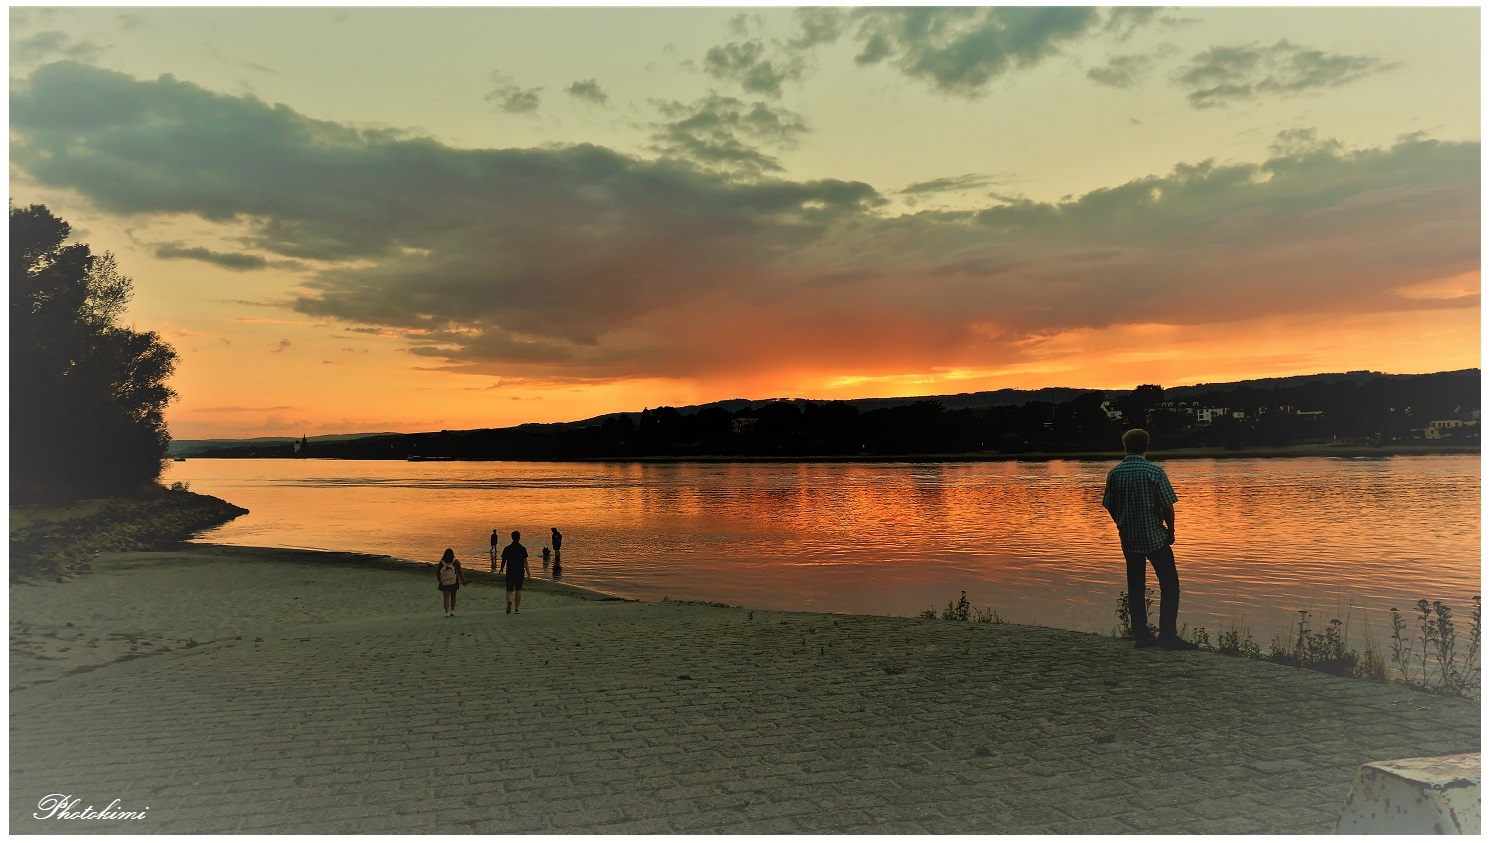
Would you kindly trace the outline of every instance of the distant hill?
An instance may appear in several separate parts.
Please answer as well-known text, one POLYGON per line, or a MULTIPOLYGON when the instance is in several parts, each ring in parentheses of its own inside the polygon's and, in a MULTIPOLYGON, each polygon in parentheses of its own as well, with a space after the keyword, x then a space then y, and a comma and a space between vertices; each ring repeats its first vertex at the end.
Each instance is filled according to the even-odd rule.
MULTIPOLYGON (((840 401, 862 411, 908 405, 924 401, 938 401, 949 409, 1001 406, 1018 406, 1033 401, 1066 402, 1093 390, 1067 387, 1048 387, 1036 390, 1006 389, 980 392, 906 397, 846 399, 840 401)), ((781 398, 751 399, 737 398, 702 404, 674 408, 684 415, 693 415, 710 408, 720 408, 735 414, 744 409, 754 409, 772 403, 791 402, 801 406, 810 403, 825 404, 830 399, 781 398)), ((518 426, 522 428, 543 427, 579 428, 598 425, 608 418, 624 415, 637 422, 641 416, 640 412, 610 413, 579 421, 548 424, 534 423, 518 426)))
MULTIPOLYGON (((1325 383, 1348 382, 1361 385, 1378 378, 1397 379, 1407 379, 1425 376, 1387 374, 1365 370, 1343 373, 1305 375, 1258 379, 1224 383, 1197 384, 1190 386, 1169 387, 1164 392, 1172 400, 1213 392, 1225 392, 1237 389, 1282 389, 1304 385, 1317 381, 1325 383)), ((1450 371, 1438 374, 1478 373, 1476 369, 1450 371)))
MULTIPOLYGON (((938 401, 947 409, 1020 406, 1032 402, 1064 403, 1091 392, 1100 392, 1113 399, 1128 394, 1130 389, 1106 390, 1072 387, 1047 387, 1034 390, 1008 389, 951 394, 884 398, 847 399, 842 402, 863 411, 908 405, 925 401, 938 401)), ((1216 392, 1227 392, 1237 389, 1281 389, 1317 382, 1330 383, 1347 381, 1359 385, 1377 378, 1399 379, 1421 377, 1417 375, 1391 375, 1365 370, 1341 373, 1326 373, 1169 387, 1164 392, 1171 401, 1216 392)), ((683 415, 692 415, 709 408, 721 408, 733 413, 777 402, 791 401, 801 406, 807 403, 825 403, 828 399, 780 398, 752 399, 735 398, 703 404, 675 407, 683 415)), ((517 426, 521 429, 538 428, 563 429, 597 426, 609 418, 625 415, 637 423, 642 411, 606 414, 572 422, 548 423, 530 423, 517 426)), ((1479 371, 1472 369, 1438 374, 1479 371)))
MULTIPOLYGON (((1098 392, 1113 400, 1127 395, 1131 390, 1099 390, 1071 387, 1049 387, 1035 390, 1006 389, 965 393, 889 398, 864 398, 841 401, 862 413, 932 401, 940 403, 948 410, 1012 407, 1020 407, 1033 402, 1064 404, 1089 393, 1098 392)), ((1317 382, 1328 384, 1346 382, 1359 386, 1377 379, 1400 380, 1432 377, 1428 375, 1391 375, 1364 370, 1339 373, 1327 373, 1170 387, 1165 389, 1167 400, 1191 399, 1211 393, 1227 393, 1238 390, 1285 390, 1317 382)), ((223 449, 256 447, 262 450, 295 442, 300 437, 263 437, 252 439, 179 440, 171 443, 170 456, 189 457, 223 449)), ((610 419, 626 417, 636 426, 643 415, 641 411, 611 413, 571 422, 528 423, 506 428, 485 428, 472 431, 450 431, 470 434, 499 431, 514 431, 539 434, 599 427, 610 419)), ((681 416, 693 416, 711 408, 719 408, 733 414, 778 403, 792 403, 802 410, 806 404, 826 404, 825 399, 783 398, 746 399, 736 398, 675 408, 681 416)), ((310 443, 333 442, 378 437, 422 436, 426 434, 357 433, 307 437, 310 443)), ((1466 369, 1437 375, 1478 375, 1478 369, 1466 369)))
MULTIPOLYGON (((247 446, 283 445, 298 442, 301 437, 258 437, 247 439, 224 439, 172 440, 168 449, 168 456, 173 458, 199 456, 209 451, 223 448, 247 446)), ((336 434, 306 437, 309 443, 339 441, 395 434, 383 433, 353 433, 351 434, 336 434)))

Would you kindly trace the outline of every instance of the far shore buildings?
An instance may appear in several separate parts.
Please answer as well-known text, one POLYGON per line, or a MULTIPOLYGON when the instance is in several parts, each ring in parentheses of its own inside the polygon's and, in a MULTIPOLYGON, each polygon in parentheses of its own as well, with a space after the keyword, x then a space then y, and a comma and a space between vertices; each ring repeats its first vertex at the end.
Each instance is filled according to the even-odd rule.
MULTIPOLYGON (((1269 416, 1286 416, 1308 425, 1314 425, 1326 421, 1327 413, 1322 410, 1301 410, 1291 405, 1261 406, 1248 411, 1226 407, 1207 407, 1196 402, 1168 401, 1160 403, 1146 411, 1146 423, 1149 428, 1157 426, 1165 418, 1170 417, 1184 429, 1203 428, 1222 420, 1254 425, 1269 416)), ((1408 425, 1384 438, 1389 440, 1404 439, 1442 440, 1451 438, 1478 439, 1481 411, 1477 408, 1454 407, 1453 418, 1437 419, 1424 422, 1425 427, 1408 425)), ((1415 417, 1414 407, 1397 408, 1388 409, 1393 416, 1415 417)), ((1381 436, 1375 435, 1371 440, 1379 440, 1381 436)))
POLYGON ((1474 419, 1466 421, 1461 419, 1439 420, 1432 421, 1429 427, 1424 429, 1424 437, 1428 440, 1446 438, 1452 436, 1466 428, 1476 427, 1478 423, 1478 411, 1473 411, 1474 419))

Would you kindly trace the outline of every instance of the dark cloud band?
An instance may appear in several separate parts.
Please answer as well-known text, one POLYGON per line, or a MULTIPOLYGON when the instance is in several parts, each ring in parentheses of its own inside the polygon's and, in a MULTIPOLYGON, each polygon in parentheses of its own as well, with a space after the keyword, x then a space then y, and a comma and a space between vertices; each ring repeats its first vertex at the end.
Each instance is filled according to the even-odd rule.
MULTIPOLYGON (((977 211, 891 215, 880 193, 864 183, 733 177, 705 170, 678 156, 647 160, 588 145, 539 149, 457 149, 399 132, 356 130, 253 99, 217 94, 167 76, 150 82, 66 61, 42 67, 11 90, 12 165, 40 183, 73 190, 111 213, 191 214, 241 234, 246 253, 324 261, 293 306, 299 311, 404 336, 412 352, 457 369, 531 378, 682 377, 779 365, 850 371, 895 360, 898 367, 996 364, 1020 354, 1029 339, 1067 330, 1140 322, 1199 324, 1304 312, 1335 314, 1474 305, 1400 295, 1407 285, 1478 269, 1480 147, 1413 137, 1385 149, 1346 150, 1296 132, 1264 164, 1193 164, 1058 203, 1011 198, 977 211)), ((974 186, 981 176, 956 176, 922 185, 927 190, 974 186)), ((229 255, 175 243, 176 255, 204 259, 229 255)))

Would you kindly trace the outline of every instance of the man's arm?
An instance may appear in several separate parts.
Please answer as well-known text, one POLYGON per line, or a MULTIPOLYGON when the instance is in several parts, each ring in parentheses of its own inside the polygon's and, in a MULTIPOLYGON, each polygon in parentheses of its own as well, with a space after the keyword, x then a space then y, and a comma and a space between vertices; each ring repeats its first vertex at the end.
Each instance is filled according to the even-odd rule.
POLYGON ((1164 504, 1161 509, 1161 515, 1164 525, 1168 532, 1168 543, 1171 544, 1175 541, 1175 509, 1173 504, 1164 504))

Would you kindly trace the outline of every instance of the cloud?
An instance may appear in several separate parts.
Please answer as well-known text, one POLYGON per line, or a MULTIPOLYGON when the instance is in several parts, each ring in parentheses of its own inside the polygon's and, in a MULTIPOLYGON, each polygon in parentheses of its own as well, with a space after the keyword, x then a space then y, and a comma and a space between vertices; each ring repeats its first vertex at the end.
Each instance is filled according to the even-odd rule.
POLYGON ((573 83, 566 88, 566 92, 575 98, 599 104, 606 104, 608 96, 594 78, 573 83))
POLYGON ((1114 35, 1121 41, 1127 40, 1139 30, 1155 25, 1170 28, 1186 25, 1190 20, 1162 14, 1157 7, 1125 6, 1110 9, 1100 26, 1103 32, 1114 35))
POLYGON ((328 323, 322 322, 309 322, 304 320, 284 319, 270 319, 257 317, 243 316, 237 316, 232 318, 235 321, 256 324, 273 324, 306 325, 317 327, 325 326, 328 323))
POLYGON ((181 328, 175 327, 171 322, 166 322, 157 330, 161 335, 173 339, 182 339, 187 340, 212 338, 213 335, 185 328, 181 328))
POLYGON ((963 191, 1000 183, 996 177, 977 174, 966 174, 966 175, 941 178, 912 184, 897 192, 906 195, 921 195, 963 191))
POLYGON ((1152 67, 1155 61, 1151 56, 1138 54, 1112 57, 1105 66, 1088 69, 1087 76, 1092 80, 1106 86, 1118 88, 1129 88, 1135 86, 1143 75, 1152 67))
POLYGON ((281 353, 293 345, 288 339, 281 338, 274 349, 272 349, 271 353, 281 353))
POLYGON ((818 8, 798 12, 799 35, 789 43, 802 51, 849 36, 862 48, 854 60, 861 65, 890 64, 905 75, 928 83, 939 92, 972 98, 981 97, 996 78, 1033 66, 1058 53, 1066 46, 1097 34, 1123 39, 1152 19, 1156 10, 1141 8, 1101 10, 1085 7, 987 7, 876 7, 842 10, 818 8))
POLYGON ((790 46, 797 49, 806 50, 822 44, 834 43, 843 35, 848 25, 849 13, 845 10, 833 7, 798 7, 794 13, 800 31, 798 37, 789 42, 790 46))
POLYGON ((282 412, 299 410, 299 407, 287 405, 278 405, 263 407, 233 406, 205 407, 187 408, 183 412, 202 414, 206 413, 273 412, 282 412))
POLYGON ((153 252, 156 257, 166 259, 187 259, 198 260, 236 271, 246 271, 264 269, 269 266, 269 262, 261 256, 242 253, 231 253, 217 252, 201 247, 187 247, 178 242, 157 245, 153 252))
POLYGON ((740 37, 747 37, 754 27, 761 29, 765 24, 765 19, 759 14, 750 15, 745 12, 741 12, 729 19, 728 28, 731 33, 740 37))
POLYGON ((485 96, 486 100, 492 103, 498 109, 509 113, 524 114, 535 114, 539 109, 542 87, 524 88, 516 84, 512 77, 495 70, 491 76, 496 87, 485 96))
POLYGON ((15 44, 12 50, 12 60, 22 63, 31 63, 62 58, 88 62, 96 61, 104 49, 97 45, 86 41, 76 42, 68 35, 60 31, 50 30, 37 33, 15 44))
POLYGON ((767 49, 759 39, 742 42, 734 42, 710 48, 706 54, 703 66, 707 73, 719 79, 736 83, 747 93, 775 97, 781 97, 783 82, 802 79, 805 64, 802 58, 795 56, 776 62, 765 58, 767 49))
MULTIPOLYGON (((268 259, 316 255, 329 263, 308 272, 290 306, 303 315, 347 323, 346 333, 395 336, 418 358, 446 370, 551 383, 656 378, 741 378, 774 372, 834 371, 845 377, 955 369, 990 370, 1031 360, 1052 338, 1132 323, 1199 327, 1255 319, 1308 319, 1477 307, 1459 285, 1429 283, 1479 271, 1480 144, 1408 137, 1383 148, 1351 149, 1301 130, 1286 134, 1262 162, 1191 162, 1056 203, 1008 196, 979 209, 899 214, 867 183, 714 173, 672 154, 653 161, 590 145, 519 149, 460 149, 399 132, 362 130, 318 120, 248 97, 220 95, 168 76, 146 81, 75 63, 56 63, 14 83, 11 102, 11 165, 30 180, 79 194, 107 214, 188 214, 221 224, 268 259)), ((728 124, 718 138, 705 119, 683 135, 700 141, 793 139, 792 119, 768 107, 721 98, 679 108, 677 124, 700 115, 728 124)), ((984 177, 971 174, 911 186, 926 190, 972 184, 984 177)))
POLYGON ((707 168, 738 175, 753 176, 782 170, 774 157, 763 151, 760 147, 793 148, 809 129, 800 116, 788 110, 761 102, 749 103, 735 98, 713 95, 688 104, 661 102, 654 103, 666 121, 654 125, 654 150, 673 158, 686 160, 707 168))
POLYGON ((1232 103, 1277 95, 1294 95, 1314 90, 1340 86, 1372 74, 1392 70, 1399 65, 1371 56, 1357 56, 1327 53, 1282 40, 1273 45, 1219 46, 1197 54, 1188 66, 1178 71, 1175 78, 1176 84, 1191 89, 1186 98, 1195 107, 1201 109, 1226 106, 1232 103))

